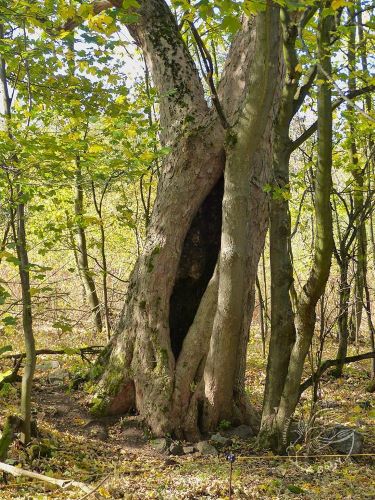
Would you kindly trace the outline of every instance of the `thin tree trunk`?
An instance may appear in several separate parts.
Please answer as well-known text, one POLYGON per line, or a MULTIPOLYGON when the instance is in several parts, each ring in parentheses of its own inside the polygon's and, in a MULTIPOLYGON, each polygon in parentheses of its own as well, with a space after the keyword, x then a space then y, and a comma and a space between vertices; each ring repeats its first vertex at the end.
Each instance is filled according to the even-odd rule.
MULTIPOLYGON (((355 308, 355 324, 356 340, 358 340, 361 325, 362 313, 364 306, 364 282, 367 269, 367 238, 365 221, 362 216, 364 208, 364 181, 365 171, 362 170, 359 164, 357 146, 355 138, 355 128, 354 124, 355 116, 355 112, 352 106, 348 103, 350 145, 350 160, 352 165, 354 182, 354 209, 358 218, 356 258, 356 266, 355 275, 356 285, 355 308)), ((350 93, 356 90, 356 78, 355 74, 356 70, 356 28, 355 24, 350 29, 350 33, 347 53, 349 74, 348 81, 348 87, 350 93)), ((348 7, 349 18, 353 18, 355 14, 355 7, 348 7)))
POLYGON ((268 291, 267 280, 265 262, 265 249, 263 249, 262 256, 261 255, 262 265, 262 272, 264 288, 264 301, 265 323, 265 336, 267 340, 268 338, 269 324, 270 320, 269 313, 269 302, 268 291))
POLYGON ((339 342, 337 355, 338 363, 335 370, 335 376, 341 377, 344 364, 339 361, 344 359, 347 355, 348 342, 349 338, 349 323, 348 325, 349 313, 350 287, 348 281, 348 275, 349 261, 345 249, 342 249, 340 267, 340 281, 339 290, 340 298, 338 322, 339 342))
MULTIPOLYGON (((258 262, 263 248, 267 226, 267 202, 261 189, 255 190, 252 185, 256 180, 262 185, 270 175, 270 170, 260 178, 261 172, 256 170, 256 157, 260 140, 265 135, 269 144, 271 131, 269 124, 273 120, 275 92, 279 91, 276 83, 279 79, 279 9, 268 1, 266 11, 257 15, 256 22, 256 37, 254 49, 253 72, 242 114, 227 139, 222 233, 219 263, 219 279, 218 302, 204 378, 205 384, 205 401, 204 416, 206 429, 214 429, 221 419, 232 420, 237 411, 242 411, 242 390, 237 385, 237 364, 246 353, 250 316, 243 313, 248 309, 249 294, 253 292, 258 262), (251 222, 258 209, 259 214, 256 218, 258 224, 255 228, 251 222), (253 204, 249 200, 257 200, 258 205, 253 204), (256 233, 258 242, 253 241, 256 233)), ((264 141, 261 149, 263 156, 271 161, 272 150, 266 151, 264 141)), ((243 380, 244 372, 238 379, 243 380)), ((239 368, 244 371, 244 365, 239 368)))
MULTIPOLYGON (((99 334, 103 329, 99 298, 98 297, 92 272, 89 267, 86 236, 84 218, 84 182, 80 157, 77 155, 75 161, 74 207, 75 223, 75 234, 76 244, 74 247, 76 261, 78 265, 78 270, 83 286, 85 292, 85 296, 91 311, 95 329, 99 334)), ((74 77, 76 66, 75 55, 74 34, 71 34, 65 39, 71 56, 68 59, 68 66, 70 74, 74 77)))
MULTIPOLYGON (((8 221, 5 226, 3 237, 0 244, 0 252, 3 252, 6 248, 6 247, 11 226, 11 223, 8 221)), ((0 265, 2 261, 2 258, 0 255, 0 265)))
POLYGON ((270 227, 271 306, 271 332, 262 416, 261 431, 258 442, 267 445, 272 431, 273 420, 279 404, 288 370, 290 357, 296 334, 291 295, 293 287, 293 274, 291 240, 291 225, 288 200, 289 194, 289 165, 291 150, 291 141, 289 137, 289 130, 291 121, 303 101, 303 86, 299 89, 300 72, 295 44, 298 33, 298 18, 292 20, 288 9, 282 8, 280 13, 283 38, 285 73, 280 108, 275 128, 275 143, 273 159, 274 189, 271 202, 270 227))
POLYGON ((97 199, 95 187, 94 182, 91 183, 92 188, 93 200, 96 212, 99 218, 100 240, 101 265, 102 269, 103 300, 104 312, 105 326, 108 340, 110 340, 111 334, 110 313, 108 297, 108 270, 107 266, 106 245, 106 236, 104 226, 103 215, 102 217, 103 209, 103 202, 105 194, 109 186, 109 179, 104 186, 103 191, 101 195, 100 200, 97 199))
MULTIPOLYGON (((30 286, 29 263, 26 238, 25 217, 25 207, 23 203, 18 201, 17 214, 17 230, 16 241, 17 255, 20 262, 19 267, 22 295, 22 318, 25 341, 25 350, 26 354, 22 379, 21 394, 21 415, 23 422, 21 437, 21 441, 26 444, 31 440, 31 399, 34 373, 36 362, 35 341, 33 333, 32 310, 32 304, 30 290, 30 286)), ((18 192, 18 199, 22 198, 22 192, 18 192)))
POLYGON ((76 160, 75 183, 75 197, 74 201, 75 219, 76 229, 75 227, 78 270, 84 287, 87 301, 91 311, 96 331, 101 332, 103 328, 100 308, 100 304, 96 289, 95 283, 88 262, 88 257, 86 235, 84 224, 84 195, 82 169, 79 156, 76 160))
POLYGON ((320 9, 320 16, 318 32, 318 164, 315 179, 315 237, 312 266, 309 277, 301 292, 297 307, 297 336, 291 353, 288 371, 278 409, 274 421, 273 447, 281 452, 285 447, 286 443, 284 439, 300 396, 299 390, 304 364, 311 342, 314 333, 316 317, 316 305, 323 293, 329 276, 333 246, 332 217, 330 203, 330 197, 332 185, 331 171, 332 167, 332 127, 331 94, 330 84, 326 75, 331 75, 330 44, 330 35, 333 19, 331 15, 325 15, 324 7, 330 7, 330 2, 324 2, 320 9))
MULTIPOLYGON (((295 339, 295 333, 294 314, 290 294, 290 290, 293 283, 293 269, 291 259, 291 243, 290 239, 291 225, 287 199, 281 194, 274 196, 271 203, 270 232, 271 295, 271 331, 265 391, 262 414, 262 427, 268 419, 274 415, 275 410, 279 405, 284 384, 288 369, 291 350, 295 339)), ((275 178, 278 188, 284 191, 288 190, 289 178, 289 155, 280 138, 278 143, 276 138, 274 161, 275 178)))
MULTIPOLYGON (((372 319, 371 304, 370 292, 367 280, 367 273, 364 276, 365 302, 365 309, 367 316, 368 325, 369 331, 369 338, 372 351, 375 351, 375 327, 372 319)), ((371 365, 371 378, 375 384, 375 358, 373 358, 371 365)))
MULTIPOLYGON (((21 439, 24 444, 29 443, 31 436, 31 400, 33 380, 36 362, 35 345, 35 341, 33 333, 32 310, 32 303, 30 289, 30 279, 28 254, 26 237, 25 214, 25 204, 23 199, 22 182, 17 171, 15 185, 17 186, 15 194, 12 180, 8 177, 10 192, 10 219, 18 260, 18 266, 21 285, 22 303, 22 320, 26 354, 22 379, 21 392, 21 406, 22 426, 21 439)), ((6 70, 6 64, 4 58, 0 57, 0 92, 3 104, 3 112, 5 116, 5 130, 12 139, 12 135, 9 126, 9 122, 11 118, 11 104, 8 90, 6 70)), ((0 41, 3 37, 3 25, 0 23, 0 41)), ((15 164, 17 160, 15 157, 15 164)))
MULTIPOLYGON (((366 77, 369 76, 368 67, 366 42, 364 38, 363 22, 361 8, 361 1, 358 2, 359 9, 359 13, 357 17, 357 21, 359 45, 358 51, 360 52, 363 73, 364 73, 366 77)), ((367 276, 367 265, 364 271, 365 303, 365 307, 367 315, 370 340, 370 344, 373 350, 375 350, 375 333, 371 310, 371 302, 367 276)), ((373 221, 373 215, 371 211, 370 216, 370 230, 374 268, 375 266, 375 243, 373 221)), ((369 166, 368 170, 369 174, 368 178, 369 186, 369 191, 368 196, 371 196, 371 178, 373 178, 373 173, 371 168, 374 164, 373 158, 369 158, 369 166)), ((366 94, 365 99, 366 111, 371 114, 372 108, 372 100, 370 94, 366 94)), ((368 155, 372 154, 374 146, 373 135, 370 133, 368 137, 368 155)), ((375 358, 372 361, 372 378, 375 386, 375 358)))
POLYGON ((289 130, 291 120, 294 114, 294 101, 301 75, 298 69, 298 60, 295 46, 296 38, 298 33, 297 24, 291 22, 288 9, 281 9, 280 13, 283 38, 285 73, 280 108, 275 129, 275 144, 273 160, 275 191, 272 195, 270 217, 270 257, 271 279, 271 332, 265 389, 262 416, 262 428, 267 427, 267 421, 273 418, 274 413, 279 404, 288 368, 290 355, 295 338, 294 315, 290 295, 290 290, 293 283, 293 271, 291 255, 291 225, 288 200, 290 147, 289 130))
POLYGON ((259 317, 261 333, 263 358, 264 357, 265 359, 266 351, 266 339, 265 320, 266 322, 265 313, 265 306, 263 298, 262 293, 261 287, 258 275, 257 274, 256 281, 256 286, 258 295, 259 309, 259 317))

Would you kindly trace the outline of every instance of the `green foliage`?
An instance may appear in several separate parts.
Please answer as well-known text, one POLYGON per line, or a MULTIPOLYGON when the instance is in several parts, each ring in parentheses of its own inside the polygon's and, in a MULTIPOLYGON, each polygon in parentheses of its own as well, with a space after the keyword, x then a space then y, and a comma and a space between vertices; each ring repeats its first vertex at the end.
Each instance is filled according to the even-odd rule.
POLYGON ((12 346, 10 345, 4 345, 6 346, 1 346, 0 349, 0 356, 7 352, 9 352, 13 350, 12 346))
POLYGON ((227 420, 221 420, 219 423, 218 428, 220 430, 224 430, 222 431, 229 429, 231 426, 231 422, 227 420))
MULTIPOLYGON (((128 246, 125 271, 134 263, 133 242, 143 236, 144 224, 139 207, 141 199, 134 200, 133 193, 142 178, 142 189, 147 191, 150 211, 159 161, 170 151, 159 146, 157 121, 149 123, 158 101, 156 93, 142 76, 129 84, 121 59, 126 55, 128 43, 118 36, 118 22, 129 22, 128 16, 136 17, 137 1, 130 0, 120 10, 113 8, 94 16, 91 5, 75 2, 48 2, 36 5, 32 2, 15 2, 3 7, 7 13, 1 45, 10 90, 13 94, 11 116, 7 121, 9 132, 0 129, 0 162, 7 167, 0 170, 0 192, 2 221, 9 220, 9 212, 22 200, 27 206, 26 213, 31 263, 29 270, 32 282, 31 292, 35 305, 60 295, 57 283, 51 284, 59 261, 68 252, 73 262, 73 245, 71 235, 79 226, 89 233, 88 243, 93 275, 100 274, 100 232, 102 227, 111 229, 107 238, 107 251, 111 252, 115 245, 128 246), (85 206, 83 216, 74 216, 73 195, 77 160, 82 169, 85 206), (59 30, 63 23, 73 20, 81 26, 74 34, 59 30), (93 199, 94 193, 100 206, 101 215, 94 210, 93 199)), ((19 304, 16 290, 7 284, 11 267, 19 265, 11 231, 4 246, 0 251, 0 259, 7 278, 0 286, 0 305, 6 306, 0 312, 0 321, 8 328, 15 326, 19 304)), ((73 324, 63 311, 49 322, 60 334, 70 334, 73 324)), ((69 272, 77 272, 69 265, 69 272)))
POLYGON ((7 370, 3 372, 0 372, 0 384, 8 377, 11 375, 12 371, 13 370, 7 370))

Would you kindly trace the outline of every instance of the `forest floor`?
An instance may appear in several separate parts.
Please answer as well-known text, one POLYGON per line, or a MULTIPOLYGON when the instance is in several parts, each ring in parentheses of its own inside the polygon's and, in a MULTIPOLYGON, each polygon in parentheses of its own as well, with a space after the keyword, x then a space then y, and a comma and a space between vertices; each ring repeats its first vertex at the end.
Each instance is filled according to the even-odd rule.
MULTIPOLYGON (((360 499, 375 498, 375 400, 365 389, 368 382, 369 361, 348 366, 342 379, 336 380, 326 376, 322 384, 319 420, 327 424, 342 424, 353 427, 363 434, 365 441, 363 453, 374 455, 354 458, 344 457, 322 457, 311 459, 303 457, 276 457, 269 453, 255 451, 255 440, 237 441, 214 457, 201 456, 197 453, 171 457, 155 451, 151 446, 149 434, 137 417, 111 418, 93 421, 88 410, 89 395, 83 390, 68 390, 68 379, 62 380, 61 375, 76 372, 84 365, 77 355, 39 357, 35 383, 34 406, 42 443, 46 445, 47 457, 40 456, 44 446, 30 446, 25 451, 16 441, 10 450, 8 463, 56 478, 80 481, 93 487, 100 498, 114 498, 143 499, 147 498, 170 499, 229 498, 229 464, 225 459, 225 452, 230 451, 236 455, 233 471, 233 499, 252 498, 360 499)), ((85 493, 77 489, 64 490, 46 483, 8 475, 6 483, 0 481, 0 499, 71 499, 86 498, 85 493)), ((265 363, 257 340, 250 345, 249 353, 248 386, 255 404, 260 407, 265 377, 265 363)), ((6 416, 17 412, 19 399, 19 384, 0 393, 0 425, 6 416)), ((299 410, 301 418, 309 412, 309 405, 306 397, 299 410)), ((329 448, 319 448, 313 454, 324 455, 333 453, 329 448)), ((52 348, 50 338, 39 341, 38 346, 52 348)), ((334 353, 328 349, 325 358, 334 353)), ((302 455, 305 451, 303 447, 297 452, 302 455)), ((6 366, 0 363, 0 371, 6 366)), ((89 344, 92 338, 84 341, 89 344)))

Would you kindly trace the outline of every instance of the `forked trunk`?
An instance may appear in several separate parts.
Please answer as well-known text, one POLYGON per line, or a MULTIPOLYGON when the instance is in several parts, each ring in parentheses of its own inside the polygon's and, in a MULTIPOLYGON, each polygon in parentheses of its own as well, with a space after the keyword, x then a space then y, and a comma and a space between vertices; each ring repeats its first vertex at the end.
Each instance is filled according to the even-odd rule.
MULTIPOLYGON (((318 76, 319 80, 318 93, 318 163, 315 182, 315 239, 312 264, 308 279, 301 291, 296 306, 296 338, 290 353, 290 358, 280 397, 279 404, 273 408, 268 408, 269 412, 263 413, 262 428, 260 435, 260 444, 270 446, 279 452, 285 451, 287 435, 290 423, 300 397, 300 385, 305 361, 315 329, 316 313, 316 306, 324 291, 329 276, 333 246, 333 236, 330 200, 332 181, 331 173, 332 165, 332 129, 331 96, 330 84, 328 80, 331 73, 331 64, 329 52, 330 34, 332 27, 332 15, 326 15, 322 5, 320 13, 318 48, 318 76)), ((324 2, 324 7, 328 7, 331 2, 324 2)), ((273 352, 274 357, 278 352, 273 352)))
POLYGON ((134 269, 123 311, 94 403, 94 411, 113 413, 127 412, 134 405, 157 436, 169 433, 196 439, 201 432, 213 428, 221 418, 245 420, 244 379, 246 349, 257 265, 263 246, 268 217, 267 200, 263 187, 269 181, 272 126, 277 101, 279 52, 278 47, 278 8, 269 2, 266 12, 251 21, 244 20, 242 31, 235 38, 218 92, 226 118, 231 126, 224 145, 225 132, 215 110, 208 108, 197 72, 168 7, 162 0, 141 1, 139 24, 131 27, 132 36, 141 44, 155 83, 161 95, 160 116, 163 130, 162 141, 172 149, 164 164, 144 250, 134 269), (239 413, 232 401, 237 398, 243 407, 239 413), (223 172, 226 163, 223 204, 223 172))

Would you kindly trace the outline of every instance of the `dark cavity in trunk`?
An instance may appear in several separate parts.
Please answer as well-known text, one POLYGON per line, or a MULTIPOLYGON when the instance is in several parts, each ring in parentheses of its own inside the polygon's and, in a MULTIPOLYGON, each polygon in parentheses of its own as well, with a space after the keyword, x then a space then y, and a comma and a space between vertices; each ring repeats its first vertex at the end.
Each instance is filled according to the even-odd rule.
POLYGON ((222 203, 224 188, 224 180, 222 176, 206 198, 197 213, 185 238, 175 283, 170 300, 170 309, 169 320, 172 350, 177 361, 184 339, 193 321, 205 290, 213 274, 220 250, 221 229, 222 221, 222 203))

